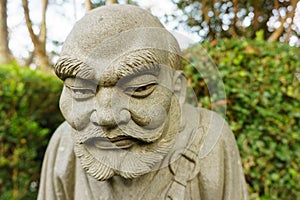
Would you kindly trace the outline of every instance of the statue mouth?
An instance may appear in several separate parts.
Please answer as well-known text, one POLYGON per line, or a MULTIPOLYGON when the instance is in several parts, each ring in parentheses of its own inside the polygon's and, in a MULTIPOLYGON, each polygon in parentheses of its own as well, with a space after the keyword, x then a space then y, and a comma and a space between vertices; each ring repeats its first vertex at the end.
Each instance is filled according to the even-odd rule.
POLYGON ((91 138, 84 142, 85 145, 88 146, 93 147, 91 146, 101 149, 108 150, 127 149, 128 149, 133 146, 136 142, 133 138, 125 136, 117 136, 119 137, 112 138, 110 139, 101 137, 97 137, 91 138))

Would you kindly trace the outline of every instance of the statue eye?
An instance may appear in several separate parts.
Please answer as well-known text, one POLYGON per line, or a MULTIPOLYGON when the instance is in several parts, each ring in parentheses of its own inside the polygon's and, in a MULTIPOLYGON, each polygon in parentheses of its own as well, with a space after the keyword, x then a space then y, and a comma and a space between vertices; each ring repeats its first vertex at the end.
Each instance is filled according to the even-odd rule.
POLYGON ((127 94, 134 97, 145 97, 149 95, 153 92, 157 85, 156 81, 155 83, 150 83, 145 85, 137 86, 133 86, 125 87, 127 88, 123 91, 127 94))
POLYGON ((95 91, 91 89, 83 88, 70 88, 72 92, 72 97, 77 100, 84 100, 89 98, 94 97, 95 93, 95 91))
POLYGON ((91 81, 79 78, 67 78, 64 84, 72 98, 79 101, 82 100, 88 99, 94 97, 97 91, 98 85, 91 81))

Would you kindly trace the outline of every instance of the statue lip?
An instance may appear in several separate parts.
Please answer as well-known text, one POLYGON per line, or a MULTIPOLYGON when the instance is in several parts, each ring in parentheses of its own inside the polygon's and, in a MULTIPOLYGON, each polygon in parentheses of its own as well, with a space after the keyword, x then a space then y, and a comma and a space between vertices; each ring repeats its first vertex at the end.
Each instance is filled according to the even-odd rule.
POLYGON ((87 141, 83 143, 88 146, 92 146, 100 149, 111 150, 123 149, 127 149, 131 147, 136 143, 133 138, 125 136, 119 136, 117 137, 111 138, 97 137, 91 138, 87 140, 87 141))

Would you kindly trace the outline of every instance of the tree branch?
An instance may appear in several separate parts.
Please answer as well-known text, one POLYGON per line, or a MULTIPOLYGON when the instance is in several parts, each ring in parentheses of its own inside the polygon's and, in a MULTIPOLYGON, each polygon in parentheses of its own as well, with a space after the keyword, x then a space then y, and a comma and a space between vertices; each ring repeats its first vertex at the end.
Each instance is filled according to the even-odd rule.
POLYGON ((23 10, 24 8, 24 13, 26 24, 28 30, 32 41, 34 45, 37 45, 39 41, 32 28, 32 22, 29 15, 28 0, 22 0, 23 10))
POLYGON ((39 38, 39 42, 45 45, 46 43, 46 13, 48 5, 48 0, 43 0, 42 3, 42 20, 40 26, 39 38))
POLYGON ((286 14, 285 18, 283 19, 284 18, 280 17, 281 24, 280 27, 273 32, 268 39, 268 42, 272 42, 277 41, 284 32, 285 28, 284 30, 284 24, 288 18, 289 18, 293 19, 295 14, 295 11, 297 6, 298 0, 290 0, 290 5, 292 6, 292 10, 286 14))
POLYGON ((117 0, 107 0, 106 3, 107 5, 112 4, 117 4, 118 3, 117 0))
POLYGON ((7 0, 1 0, 0 3, 0 63, 7 63, 11 61, 13 57, 8 46, 8 35, 7 16, 7 0))
POLYGON ((87 12, 93 9, 93 5, 90 0, 85 0, 85 6, 86 12, 87 12))

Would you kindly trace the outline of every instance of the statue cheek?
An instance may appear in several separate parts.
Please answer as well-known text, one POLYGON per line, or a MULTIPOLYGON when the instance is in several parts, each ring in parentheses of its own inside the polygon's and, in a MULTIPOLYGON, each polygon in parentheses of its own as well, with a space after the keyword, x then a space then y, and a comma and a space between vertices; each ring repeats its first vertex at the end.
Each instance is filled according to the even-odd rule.
POLYGON ((153 106, 149 107, 147 114, 150 120, 149 126, 145 127, 151 129, 159 127, 165 120, 167 116, 167 112, 166 108, 161 105, 151 105, 153 106))
POLYGON ((82 101, 79 102, 73 99, 68 95, 66 93, 62 93, 60 100, 60 108, 63 115, 67 122, 75 129, 79 131, 84 129, 90 122, 90 118, 93 108, 93 100, 91 99, 86 100, 82 101))
POLYGON ((171 102, 169 98, 167 97, 162 97, 164 98, 156 99, 160 101, 156 101, 149 99, 141 99, 137 100, 135 99, 131 101, 130 110, 132 117, 133 121, 137 124, 145 128, 149 129, 153 129, 158 127, 164 123, 167 117, 169 110, 169 109, 171 102))

